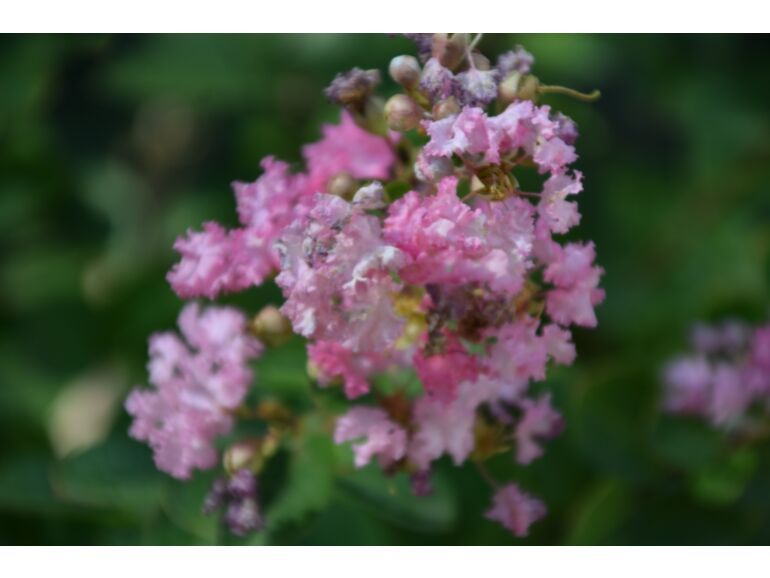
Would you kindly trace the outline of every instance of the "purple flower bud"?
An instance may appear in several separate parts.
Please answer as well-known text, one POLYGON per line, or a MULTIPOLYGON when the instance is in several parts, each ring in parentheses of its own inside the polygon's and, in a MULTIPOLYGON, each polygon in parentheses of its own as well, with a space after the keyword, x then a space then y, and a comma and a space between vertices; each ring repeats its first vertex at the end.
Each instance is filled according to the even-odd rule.
POLYGON ((225 523, 233 534, 240 536, 244 536, 249 533, 260 530, 265 526, 256 500, 252 498, 247 499, 231 502, 225 515, 225 523))
POLYGON ((332 102, 342 106, 358 108, 372 93, 381 80, 379 70, 363 70, 357 67, 347 72, 338 74, 324 92, 327 98, 332 102))
POLYGON ((471 69, 457 75, 458 89, 458 99, 460 103, 465 106, 479 106, 483 107, 487 105, 496 98, 498 90, 498 74, 496 70, 487 70, 471 69))
POLYGON ((257 485, 257 480, 255 475, 251 472, 247 470, 240 470, 233 475, 227 484, 227 490, 230 496, 240 498, 254 497, 256 495, 257 485))
POLYGON ((415 496, 422 497, 430 496, 433 492, 433 488, 430 470, 423 470, 412 474, 410 480, 412 492, 415 496))
POLYGON ((421 61, 425 62, 431 57, 433 45, 433 33, 405 33, 404 36, 415 43, 417 51, 421 61))
POLYGON ((420 88, 424 92, 434 101, 446 98, 452 94, 454 81, 454 75, 450 70, 441 65, 437 59, 433 58, 426 63, 423 71, 420 83, 420 88))
POLYGON ((513 72, 517 72, 521 74, 528 74, 534 62, 534 57, 521 46, 519 44, 513 51, 509 51, 499 56, 497 62, 497 68, 501 76, 505 76, 513 72))
POLYGON ((205 515, 211 515, 222 507, 225 501, 227 490, 227 482, 225 478, 221 477, 215 480, 205 498, 203 503, 202 510, 205 515))

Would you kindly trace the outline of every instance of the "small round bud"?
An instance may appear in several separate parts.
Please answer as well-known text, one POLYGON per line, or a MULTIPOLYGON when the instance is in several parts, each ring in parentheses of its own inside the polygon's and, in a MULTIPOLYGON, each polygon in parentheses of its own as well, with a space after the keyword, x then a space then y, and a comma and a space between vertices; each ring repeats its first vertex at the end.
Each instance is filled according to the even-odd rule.
POLYGON ((505 77, 498 87, 498 98, 503 105, 509 104, 515 100, 534 100, 538 92, 539 82, 537 78, 531 75, 525 75, 518 72, 512 72, 505 77))
POLYGON ((276 346, 286 342, 292 336, 292 330, 290 322, 280 311, 276 306, 268 305, 261 310, 254 318, 251 325, 252 333, 261 341, 271 346, 276 346))
POLYGON ((318 381, 321 376, 321 371, 317 364, 312 361, 313 360, 308 360, 306 366, 306 370, 309 377, 312 381, 318 381))
POLYGON ((357 181, 348 173, 343 171, 331 178, 327 186, 327 190, 328 194, 338 196, 348 200, 355 191, 357 187, 357 181))
POLYGON ((455 97, 451 95, 450 97, 435 104, 432 111, 434 120, 439 120, 458 114, 460 111, 460 106, 455 97))
POLYGON ((390 98, 385 105, 385 115, 388 126, 392 129, 401 132, 411 130, 417 127, 422 117, 422 110, 418 104, 408 96, 403 94, 397 94, 390 98))
POLYGON ((393 58, 390 63, 389 68, 389 73, 394 81, 408 89, 413 89, 419 84, 421 73, 421 69, 417 59, 409 55, 401 55, 393 58))
POLYGON ((525 75, 519 89, 519 93, 518 98, 525 100, 535 100, 537 96, 540 85, 538 78, 532 75, 525 75))
POLYGON ((239 441, 231 445, 226 451, 223 458, 223 463, 227 472, 233 474, 242 470, 249 470, 253 471, 257 470, 261 467, 263 460, 260 441, 256 439, 248 439, 239 441))

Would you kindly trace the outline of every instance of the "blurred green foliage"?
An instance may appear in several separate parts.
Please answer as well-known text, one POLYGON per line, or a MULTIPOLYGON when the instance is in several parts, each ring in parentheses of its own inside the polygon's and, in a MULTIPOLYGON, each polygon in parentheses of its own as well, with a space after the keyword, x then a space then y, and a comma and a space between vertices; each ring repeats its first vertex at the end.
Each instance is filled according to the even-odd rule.
MULTIPOLYGON (((174 258, 170 245, 177 234, 206 220, 236 221, 229 181, 258 177, 258 161, 268 153, 297 162, 301 143, 318 138, 320 123, 336 116, 320 92, 337 71, 356 66, 385 69, 391 56, 413 50, 404 38, 362 35, 264 36, 171 35, 165 36, 5 36, 0 39, 0 456, 0 544, 184 544, 239 543, 198 513, 211 473, 183 485, 155 471, 149 449, 127 438, 128 419, 119 405, 131 385, 145 382, 146 336, 173 326, 180 304, 163 279, 174 258)), ((768 38, 751 36, 699 36, 489 35, 481 46, 490 55, 522 42, 537 57, 535 72, 545 81, 604 93, 601 101, 591 106, 553 95, 546 101, 576 119, 581 129, 579 166, 587 176, 578 236, 596 241, 607 295, 597 331, 576 331, 579 356, 574 367, 553 371, 547 384, 567 417, 567 430, 532 467, 521 468, 506 454, 490 462, 495 475, 515 478, 549 505, 549 514, 521 544, 749 544, 770 542, 770 447, 736 448, 701 424, 660 415, 658 373, 662 361, 682 348, 691 321, 732 315, 755 321, 767 318, 770 292, 770 86, 762 72, 770 51, 768 38)), ((333 447, 321 423, 309 420, 292 451, 281 451, 263 477, 269 528, 245 543, 298 544, 510 544, 516 541, 481 515, 490 502, 489 490, 473 468, 440 463, 433 497, 423 500, 412 498, 402 478, 385 479, 374 470, 352 471, 350 449, 333 447)), ((294 343, 258 361, 260 389, 299 407, 309 404, 301 343, 294 343)), ((251 312, 281 297, 272 286, 231 299, 251 312)))

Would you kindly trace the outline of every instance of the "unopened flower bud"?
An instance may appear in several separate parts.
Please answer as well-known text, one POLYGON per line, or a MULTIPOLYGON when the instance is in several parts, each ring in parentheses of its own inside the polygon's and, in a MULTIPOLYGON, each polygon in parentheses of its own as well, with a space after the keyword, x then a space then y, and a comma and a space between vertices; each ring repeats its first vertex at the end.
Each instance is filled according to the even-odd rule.
POLYGON ((270 346, 278 346, 287 341, 292 336, 292 330, 290 322, 280 311, 276 306, 268 305, 261 310, 254 318, 251 325, 252 333, 260 340, 270 346))
POLYGON ((439 120, 458 114, 460 111, 460 106, 455 97, 453 95, 448 98, 440 101, 434 105, 432 113, 433 113, 433 120, 439 120))
POLYGON ((466 49, 470 40, 469 34, 465 33, 458 33, 450 35, 440 33, 433 36, 433 56, 444 66, 451 70, 459 65, 465 57, 466 49))
POLYGON ((392 129, 401 132, 411 130, 417 127, 422 117, 422 110, 418 104, 408 96, 403 94, 397 94, 390 98, 385 105, 385 115, 388 126, 392 129))
POLYGON ((253 472, 246 469, 242 469, 235 472, 231 477, 227 483, 227 490, 230 496, 237 498, 256 497, 257 487, 257 479, 253 472))
POLYGON ((484 107, 494 100, 498 93, 498 75, 496 70, 487 70, 471 69, 456 76, 460 90, 458 92, 461 104, 468 106, 479 106, 484 107))
POLYGON ((257 470, 262 464, 263 459, 260 441, 256 439, 238 441, 232 445, 226 450, 223 460, 225 469, 230 473, 233 474, 242 470, 257 470))
POLYGON ((317 381, 321 375, 320 369, 317 364, 312 361, 313 360, 308 360, 306 366, 306 371, 309 378, 313 381, 317 381))
POLYGON ((512 72, 518 72, 522 74, 528 74, 534 62, 533 56, 522 47, 518 45, 515 50, 509 51, 499 56, 497 60, 497 68, 503 76, 507 75, 512 72))
POLYGON ((354 68, 347 72, 338 74, 324 92, 328 99, 333 103, 358 110, 363 110, 365 101, 372 93, 381 80, 379 71, 375 69, 371 70, 363 70, 359 68, 354 68))
POLYGON ((515 100, 534 100, 538 94, 539 81, 535 76, 522 74, 514 71, 505 77, 498 87, 498 97, 502 105, 508 105, 515 100))
POLYGON ((333 195, 338 196, 348 200, 356 189, 357 183, 355 179, 348 173, 343 171, 331 178, 327 186, 327 193, 333 195))
POLYGON ((231 502, 228 508, 225 517, 225 522, 232 533, 238 536, 244 536, 251 532, 261 530, 264 525, 257 501, 252 498, 231 502))
POLYGON ((393 80, 399 84, 410 90, 416 87, 420 81, 421 69, 417 59, 409 55, 401 55, 393 58, 390 63, 389 68, 389 73, 393 80))
POLYGON ((446 98, 451 95, 453 90, 454 76, 452 72, 441 64, 437 59, 431 58, 425 65, 420 82, 420 89, 429 97, 433 100, 437 100, 446 98))

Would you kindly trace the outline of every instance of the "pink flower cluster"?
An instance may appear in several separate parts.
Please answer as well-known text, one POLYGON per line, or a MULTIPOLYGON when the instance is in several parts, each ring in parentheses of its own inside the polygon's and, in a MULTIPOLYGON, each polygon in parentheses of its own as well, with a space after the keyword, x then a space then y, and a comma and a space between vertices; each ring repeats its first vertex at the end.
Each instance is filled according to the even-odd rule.
POLYGON ((202 231, 190 231, 176 241, 174 247, 182 258, 168 274, 168 281, 179 296, 185 298, 204 296, 212 299, 222 293, 237 292, 260 284, 278 268, 278 258, 273 244, 287 226, 310 209, 316 192, 325 190, 331 177, 344 172, 357 179, 385 179, 395 159, 394 153, 386 140, 370 134, 358 126, 348 113, 343 113, 340 125, 323 127, 323 140, 305 146, 303 153, 308 166, 308 173, 292 174, 287 164, 268 156, 262 162, 263 175, 252 183, 233 182, 241 228, 228 231, 215 222, 204 223, 202 231))
MULTIPOLYGON (((593 244, 558 240, 581 220, 575 196, 582 191, 582 173, 573 169, 577 131, 573 121, 533 102, 537 95, 526 91, 500 96, 513 81, 532 87, 532 57, 520 47, 502 56, 494 69, 465 35, 416 35, 424 67, 413 56, 398 56, 390 65, 391 76, 406 89, 382 107, 373 96, 380 74, 356 69, 337 77, 325 94, 344 108, 340 125, 324 127, 321 141, 303 147, 307 170, 293 174, 285 163, 269 158, 262 161, 263 174, 252 184, 234 183, 240 227, 229 231, 214 222, 177 240, 175 247, 182 257, 167 277, 180 298, 211 297, 261 284, 274 272, 285 299, 281 309, 295 333, 306 338, 311 374, 323 388, 340 384, 348 399, 364 399, 338 419, 333 437, 338 444, 351 442, 357 468, 375 461, 387 473, 408 472, 419 494, 428 491, 432 463, 446 455, 458 466, 485 447, 491 455, 506 452, 523 465, 542 456, 545 442, 559 434, 564 425, 548 394, 533 395, 531 383, 545 381, 549 362, 569 366, 576 358, 571 326, 596 327, 595 308, 604 298, 593 244), (418 395, 376 396, 373 378, 411 371, 423 387, 418 395), (521 191, 515 175, 533 168, 544 177, 541 191, 521 191), (484 108, 498 98, 499 115, 490 115, 484 108)), ((150 374, 157 391, 134 391, 126 405, 135 419, 131 434, 153 446, 159 467, 178 477, 188 477, 193 468, 210 468, 215 461, 214 438, 231 430, 233 409, 243 402, 251 375, 245 363, 259 353, 260 345, 246 334, 246 318, 230 309, 212 308, 203 313, 189 304, 179 322, 189 346, 169 333, 152 338, 150 374)), ((511 483, 496 492, 488 515, 519 537, 546 512, 544 504, 511 483)))
POLYGON ((724 429, 737 430, 750 423, 752 409, 761 409, 766 412, 770 402, 770 324, 754 328, 737 321, 729 321, 719 325, 698 324, 694 327, 691 336, 692 354, 672 359, 665 367, 663 377, 665 385, 665 407, 669 412, 699 416, 724 429))
POLYGON ((253 376, 248 363, 262 352, 262 344, 246 333, 246 317, 238 311, 227 307, 213 307, 203 310, 193 302, 184 308, 178 319, 182 337, 170 332, 153 335, 150 340, 148 369, 153 390, 135 389, 126 400, 126 410, 135 418, 130 431, 133 437, 147 442, 152 447, 158 468, 180 479, 188 479, 194 469, 208 469, 216 465, 217 453, 214 444, 216 438, 228 433, 233 425, 232 412, 245 398, 253 376))

